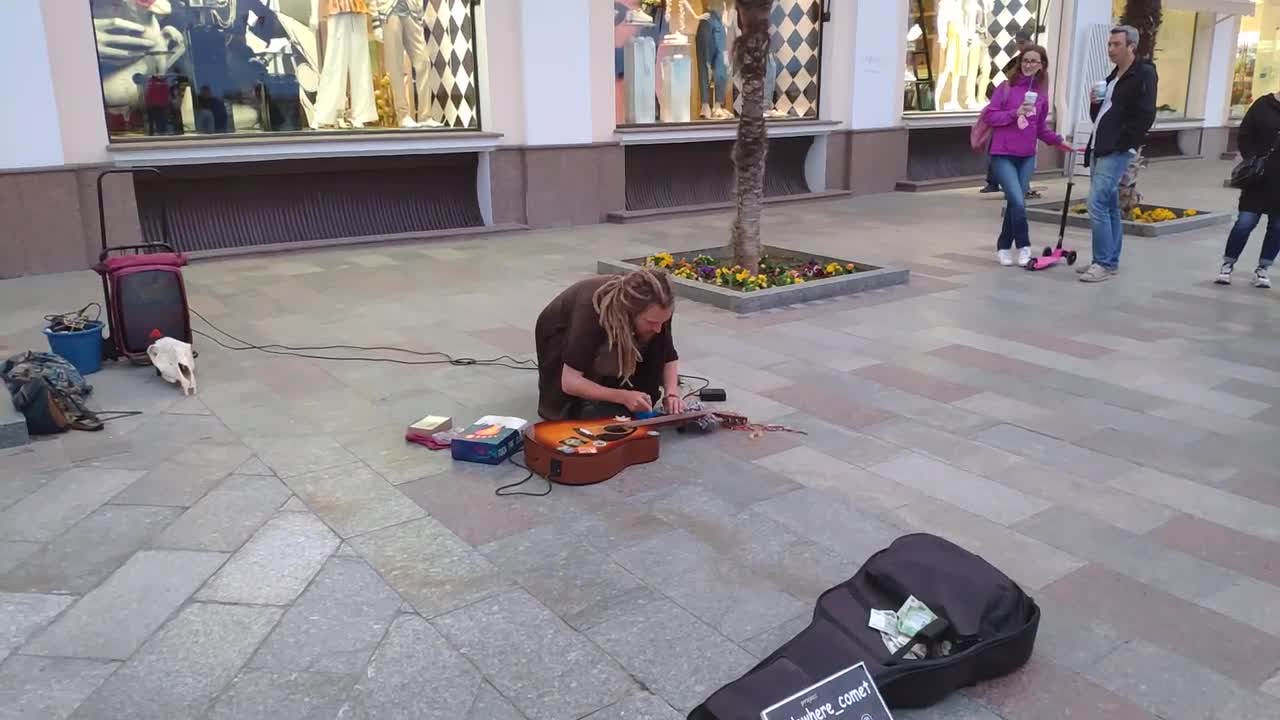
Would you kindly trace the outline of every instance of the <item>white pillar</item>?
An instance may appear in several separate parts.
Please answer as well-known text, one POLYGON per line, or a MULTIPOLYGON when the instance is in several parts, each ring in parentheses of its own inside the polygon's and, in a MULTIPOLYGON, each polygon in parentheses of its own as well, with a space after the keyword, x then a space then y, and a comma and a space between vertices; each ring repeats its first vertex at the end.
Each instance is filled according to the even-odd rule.
POLYGON ((1232 84, 1240 23, 1240 16, 1217 16, 1212 34, 1212 54, 1207 65, 1207 85, 1204 97, 1204 109, 1205 127, 1221 127, 1227 125, 1229 117, 1232 84))
MULTIPOLYGON (((1087 63, 1098 62, 1097 58, 1086 57, 1091 52, 1088 43, 1090 29, 1096 25, 1112 25, 1112 0, 1068 0, 1063 3, 1058 44, 1060 49, 1055 76, 1055 109, 1058 119, 1058 130, 1064 134, 1072 131, 1088 102, 1084 71, 1087 63)), ((1102 60, 1107 63, 1104 47, 1102 60)))
POLYGON ((6 3, 7 15, 0 38, 0 81, 11 104, 0 115, 0 170, 61 166, 65 163, 43 12, 38 2, 6 3))
POLYGON ((591 10, 589 0, 520 0, 520 34, 525 124, 525 143, 532 145, 588 144, 592 142, 593 109, 591 39, 591 10))
POLYGON ((902 113, 907 25, 909 12, 908 0, 846 0, 832 12, 835 21, 837 12, 855 12, 851 57, 853 61, 850 125, 853 130, 894 127, 901 124, 902 113))

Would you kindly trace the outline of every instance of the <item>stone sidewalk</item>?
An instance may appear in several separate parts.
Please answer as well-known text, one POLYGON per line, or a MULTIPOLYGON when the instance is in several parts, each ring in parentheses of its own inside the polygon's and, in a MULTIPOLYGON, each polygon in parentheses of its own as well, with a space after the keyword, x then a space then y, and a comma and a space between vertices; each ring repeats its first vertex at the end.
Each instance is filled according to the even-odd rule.
MULTIPOLYGON (((743 318, 684 302, 674 324, 686 370, 729 390, 728 408, 805 429, 809 435, 664 437, 662 459, 593 488, 556 488, 548 497, 494 497, 494 488, 524 476, 517 468, 462 465, 401 440, 404 425, 426 414, 535 416, 534 375, 505 369, 325 361, 224 349, 200 339, 199 396, 185 399, 146 368, 111 367, 93 376, 96 408, 145 414, 0 455, 0 718, 449 718, 453 720, 676 719, 805 625, 816 597, 901 533, 937 532, 984 556, 1020 582, 1045 609, 1036 655, 1020 674, 960 692, 931 709, 896 714, 903 719, 1256 719, 1280 717, 1280 313, 1275 292, 1211 285, 1227 227, 1161 239, 1128 239, 1119 278, 1085 286, 1065 267, 1036 275, 994 264, 1000 202, 968 190, 924 195, 893 195, 767 209, 769 242, 914 270, 909 286, 743 318)), ((596 258, 695 248, 726 234, 727 214, 669 221, 197 263, 187 271, 193 307, 224 330, 257 343, 397 345, 479 358, 532 353, 531 325, 541 305, 565 284, 593 272, 596 258)), ((39 318, 97 298, 96 276, 90 272, 0 281, 0 353, 42 347, 39 318)), ((1220 187, 1227 163, 1153 165, 1143 179, 1148 201, 1231 212, 1234 197, 1220 187)), ((1037 247, 1052 240, 1055 227, 1033 225, 1037 247)), ((1087 254, 1087 234, 1072 230, 1067 243, 1087 254)))

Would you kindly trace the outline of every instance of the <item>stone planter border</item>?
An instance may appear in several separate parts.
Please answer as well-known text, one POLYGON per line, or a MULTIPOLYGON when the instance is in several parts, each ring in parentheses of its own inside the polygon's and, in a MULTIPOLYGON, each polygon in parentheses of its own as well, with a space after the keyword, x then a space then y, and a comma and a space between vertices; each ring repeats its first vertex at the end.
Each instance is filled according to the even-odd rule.
MULTIPOLYGON (((1157 237, 1200 229, 1231 221, 1231 215, 1225 213, 1205 211, 1188 218, 1180 217, 1174 220, 1157 223, 1139 223, 1128 220, 1123 220, 1124 234, 1131 236, 1157 237)), ((1037 222, 1059 224, 1061 217, 1061 201, 1041 203, 1027 205, 1028 219, 1037 222)), ((1091 226, 1087 215, 1068 214, 1067 226, 1087 229, 1091 226)), ((1144 211, 1157 207, 1164 207, 1176 213, 1180 216, 1185 209, 1170 206, 1145 204, 1140 206, 1144 211)))

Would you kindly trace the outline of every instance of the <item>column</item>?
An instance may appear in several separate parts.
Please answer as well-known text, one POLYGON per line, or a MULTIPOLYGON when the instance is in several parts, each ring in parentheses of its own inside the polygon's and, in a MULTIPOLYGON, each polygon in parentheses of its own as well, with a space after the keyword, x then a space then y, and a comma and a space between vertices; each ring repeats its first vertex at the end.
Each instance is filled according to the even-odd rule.
POLYGON ((65 163, 58 119, 58 109, 51 70, 46 28, 41 5, 32 1, 7 4, 7 16, 0 38, 0 71, 3 75, 2 86, 9 101, 4 112, 0 112, 0 170, 9 170, 61 166, 65 163))
POLYGON ((591 4, 586 0, 520 0, 521 71, 523 80, 526 143, 533 146, 590 143, 592 139, 592 71, 591 4))

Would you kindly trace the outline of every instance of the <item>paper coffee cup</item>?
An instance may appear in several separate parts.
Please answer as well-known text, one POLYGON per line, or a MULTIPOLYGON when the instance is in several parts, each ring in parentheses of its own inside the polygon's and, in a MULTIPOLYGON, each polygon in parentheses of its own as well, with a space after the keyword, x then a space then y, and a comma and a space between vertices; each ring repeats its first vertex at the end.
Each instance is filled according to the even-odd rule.
POLYGON ((1038 98, 1038 93, 1034 91, 1029 91, 1025 93, 1024 100, 1024 104, 1030 105, 1034 106, 1038 98))
POLYGON ((1104 101, 1107 90, 1107 82, 1104 80, 1095 83, 1093 87, 1093 96, 1096 101, 1104 101))

